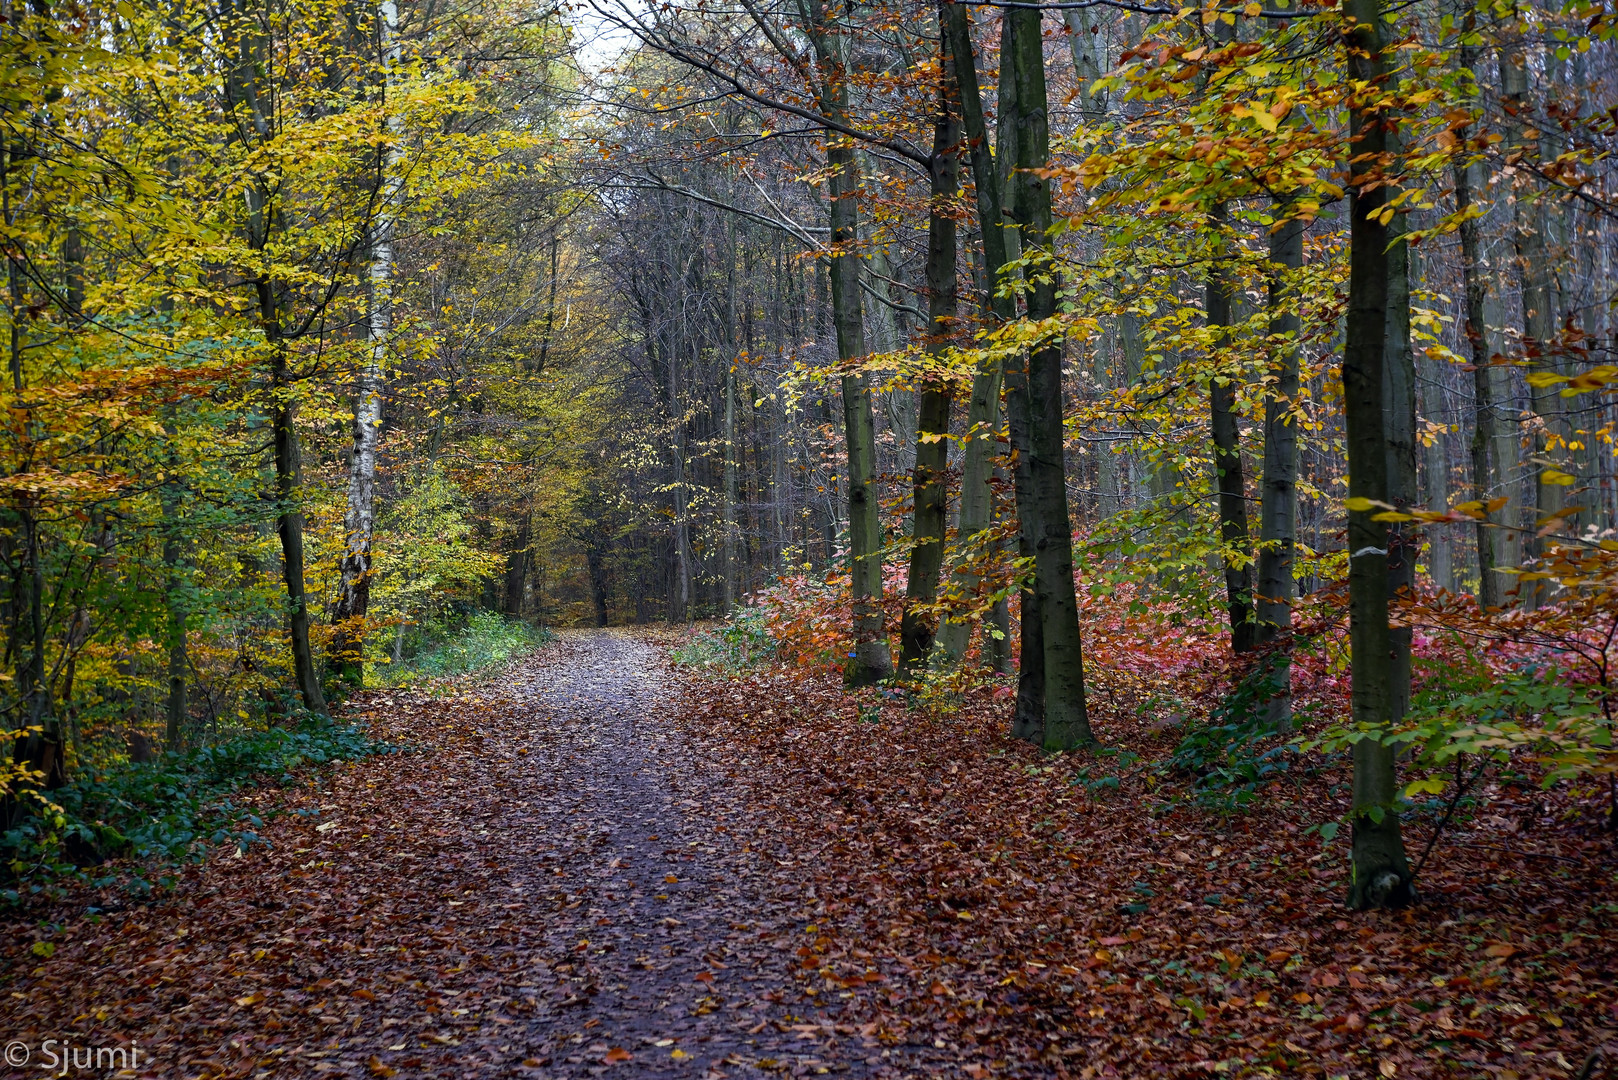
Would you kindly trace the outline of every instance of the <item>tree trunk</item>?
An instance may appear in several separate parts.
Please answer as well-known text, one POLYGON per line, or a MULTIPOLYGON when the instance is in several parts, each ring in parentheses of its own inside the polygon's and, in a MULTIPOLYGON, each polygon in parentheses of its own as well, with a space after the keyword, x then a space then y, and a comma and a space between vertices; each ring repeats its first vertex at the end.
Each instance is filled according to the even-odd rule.
MULTIPOLYGON (((1403 215, 1395 215, 1386 231, 1391 245, 1387 252, 1388 277, 1383 390, 1388 500, 1403 511, 1419 501, 1417 485, 1415 369, 1410 337, 1411 248, 1404 240, 1403 215)), ((1410 598, 1414 589, 1419 536, 1408 521, 1388 525, 1388 590, 1393 601, 1410 598)), ((1408 625, 1390 626, 1390 656, 1389 723, 1399 721, 1407 712, 1411 696, 1412 660, 1411 656, 1412 630, 1408 625)), ((1390 145, 1397 145, 1397 132, 1387 136, 1390 145)))
MULTIPOLYGON (((329 657, 336 677, 352 687, 363 685, 365 621, 368 614, 375 524, 375 477, 378 444, 382 420, 383 363, 392 321, 391 288, 393 269, 393 217, 400 184, 396 121, 388 119, 389 145, 383 156, 376 217, 370 231, 371 264, 369 269, 368 354, 355 394, 345 528, 346 544, 339 562, 339 590, 334 612, 329 657)), ((379 0, 377 17, 384 74, 384 97, 400 57, 396 39, 397 10, 394 0, 379 0)))
POLYGON ((1279 730, 1291 730, 1290 645, 1292 606, 1295 596, 1296 501, 1298 425, 1294 413, 1300 389, 1298 336, 1301 327, 1295 281, 1288 278, 1302 268, 1304 222, 1291 216, 1291 206, 1282 204, 1277 216, 1286 219, 1270 236, 1271 275, 1269 280, 1270 332, 1275 351, 1265 405, 1260 543, 1257 556, 1256 641, 1276 645, 1268 672, 1274 691, 1267 704, 1268 720, 1279 730))
MULTIPOLYGON (((1389 494, 1383 411, 1384 355, 1388 313, 1388 228, 1378 221, 1386 199, 1379 160, 1387 144, 1383 125, 1389 120, 1370 96, 1381 93, 1386 76, 1380 0, 1349 0, 1347 12, 1353 24, 1348 34, 1350 75, 1371 87, 1350 112, 1350 274, 1343 370, 1350 499, 1385 503, 1389 494)), ((1352 704, 1352 721, 1372 735, 1354 744, 1352 799, 1352 878, 1348 904, 1355 909, 1402 906, 1414 894, 1400 830, 1396 765, 1393 749, 1378 738, 1388 727, 1392 672, 1388 609, 1388 530, 1376 506, 1350 510, 1348 522, 1352 704)))
MULTIPOLYGON (((947 511, 947 475, 952 383, 931 373, 918 390, 916 447, 913 477, 913 526, 906 603, 901 625, 902 669, 909 673, 926 665, 932 651, 938 618, 918 609, 936 602, 944 551, 947 511)), ((960 137, 954 75, 945 31, 941 25, 940 42, 941 68, 933 150, 930 162, 930 208, 926 271, 929 301, 928 354, 942 364, 957 315, 957 240, 953 206, 959 191, 957 147, 960 137)))
MULTIPOLYGON (((1052 751, 1094 745, 1087 715, 1064 461, 1064 421, 1061 342, 1057 341, 1029 350, 1025 388, 1013 387, 1013 395, 1023 395, 1027 418, 1027 442, 1017 450, 1027 452, 1032 497, 1038 507, 1034 536, 1035 584, 1042 626, 1045 690, 1044 747, 1052 751)), ((1048 113, 1039 10, 1008 8, 1005 22, 1016 25, 1011 60, 1017 87, 1012 122, 1017 132, 1014 217, 1021 231, 1024 250, 1049 251, 1052 216, 1049 181, 1039 173, 1050 163, 1048 113)), ((1027 292, 1027 318, 1038 323, 1057 315, 1055 266, 1031 280, 1027 292)))
POLYGON ((301 507, 301 453, 296 426, 296 406, 284 341, 274 340, 271 384, 275 395, 272 414, 277 496, 280 507, 278 530, 282 548, 283 578, 287 595, 289 636, 293 656, 295 684, 306 708, 317 713, 324 713, 327 707, 315 668, 309 637, 309 615, 305 584, 304 517, 301 507))
POLYGON ((522 617, 528 571, 531 560, 532 511, 525 511, 507 554, 502 601, 502 611, 514 620, 522 617))
MULTIPOLYGON (((870 394, 863 373, 851 370, 841 378, 847 457, 853 650, 844 669, 845 680, 850 686, 871 685, 892 675, 894 667, 883 623, 882 536, 875 481, 875 433, 870 394)), ((860 180, 854 149, 847 137, 827 129, 825 136, 829 171, 831 240, 830 287, 839 361, 849 368, 865 353, 860 279, 862 263, 857 250, 859 231, 857 192, 860 180)), ((835 122, 844 123, 847 116, 847 75, 841 39, 832 39, 823 0, 810 0, 811 20, 806 28, 815 48, 820 77, 819 97, 822 114, 835 122)))
POLYGON ((586 548, 586 559, 595 625, 600 628, 608 625, 608 596, 606 566, 602 549, 593 543, 586 548))
MULTIPOLYGON (((1012 259, 1018 233, 1007 225, 1009 185, 1003 185, 999 167, 1014 159, 1015 131, 1008 119, 1017 93, 1011 65, 1002 65, 998 98, 1001 115, 998 167, 989 142, 965 5, 947 1, 945 9, 950 46, 959 83, 966 139, 970 154, 989 303, 995 321, 1003 325, 1016 319, 1016 299, 999 293, 1003 268, 1012 259)), ((1016 705, 1011 734, 1037 743, 1044 740, 1044 651, 1036 592, 1025 587, 1019 599, 1019 619, 1022 625, 1016 705)), ((981 371, 974 385, 974 403, 980 390, 993 400, 995 375, 1003 378, 1006 388, 1006 417, 1014 448, 1027 445, 1027 407, 1024 366, 1020 361, 1010 369, 981 371)), ((1031 557, 1035 509, 1026 454, 1014 453, 1013 483, 1019 518, 1019 550, 1024 558, 1031 557)), ((1016 31, 1008 16, 1003 22, 1002 51, 1008 49, 1016 31)), ((985 515, 989 504, 985 491, 985 515)))
POLYGON ((737 574, 736 537, 737 527, 736 508, 738 499, 737 484, 736 388, 735 379, 736 359, 731 359, 728 363, 724 386, 724 428, 722 544, 723 606, 726 616, 734 610, 737 594, 737 574))
MULTIPOLYGON (((1228 617, 1230 622, 1232 651, 1239 655, 1252 651, 1255 641, 1252 600, 1253 583, 1244 471, 1239 438, 1239 418, 1236 411, 1236 378, 1216 370, 1210 379, 1211 428, 1228 617)), ((1207 322, 1210 329, 1227 331, 1231 324, 1230 284, 1218 257, 1225 255, 1222 231, 1227 220, 1226 209, 1221 203, 1210 215, 1212 227, 1221 232, 1220 245, 1208 276, 1205 296, 1207 322)), ((1225 343, 1223 334, 1209 344, 1215 349, 1225 343)))
POLYGON ((179 492, 172 481, 165 485, 161 495, 161 505, 165 527, 162 554, 165 573, 166 647, 168 664, 164 750, 170 753, 180 751, 186 739, 189 714, 187 695, 188 682, 186 568, 181 545, 179 506, 179 492))
MULTIPOLYGON (((1524 359, 1537 370, 1562 374, 1556 339, 1553 290, 1545 242, 1546 216, 1542 205, 1527 187, 1532 175, 1520 168, 1514 178, 1520 183, 1512 198, 1512 238, 1520 274, 1524 359)), ((1564 487, 1546 478, 1551 463, 1566 473, 1574 468, 1567 458, 1565 417, 1559 387, 1529 385, 1535 421, 1533 436, 1537 464, 1534 481, 1534 527, 1529 534, 1530 555, 1539 556, 1545 552, 1544 538, 1538 535, 1540 528, 1564 516, 1564 487)), ((1509 120, 1508 150, 1531 161, 1539 157, 1527 93, 1526 47, 1519 33, 1500 51, 1501 105, 1509 120)), ((1529 607, 1537 607, 1547 593, 1544 583, 1525 581, 1520 587, 1520 601, 1529 607)), ((1565 531, 1571 520, 1555 531, 1565 531)))

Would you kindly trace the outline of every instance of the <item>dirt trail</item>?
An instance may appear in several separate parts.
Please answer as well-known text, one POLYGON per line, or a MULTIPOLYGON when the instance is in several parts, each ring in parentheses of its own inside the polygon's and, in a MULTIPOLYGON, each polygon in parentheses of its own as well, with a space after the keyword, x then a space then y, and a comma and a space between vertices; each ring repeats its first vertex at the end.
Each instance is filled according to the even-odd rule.
POLYGON ((770 858, 733 838, 744 794, 703 761, 669 721, 682 685, 647 640, 611 631, 571 636, 495 681, 448 699, 375 693, 360 706, 380 727, 421 750, 341 766, 263 830, 270 847, 211 860, 149 906, 93 897, 57 912, 48 961, 28 952, 31 939, 13 934, 0 957, 0 1034, 36 1045, 51 1036, 87 1046, 139 1042, 141 1075, 162 1077, 255 1076, 543 1077, 624 1076, 937 1075, 937 1069, 901 1068, 892 1051, 806 994, 793 973, 812 934, 788 858, 770 858), (84 918, 86 902, 106 909, 97 919, 84 918))
POLYGON ((720 778, 709 774, 667 722, 680 686, 667 676, 656 649, 628 634, 602 633, 575 639, 576 658, 535 669, 518 686, 533 703, 532 739, 518 783, 531 805, 509 811, 503 824, 533 846, 512 864, 512 887, 563 904, 538 951, 554 972, 567 965, 568 996, 537 1016, 528 1029, 532 1047, 553 1059, 553 1072, 591 1071, 615 1045, 637 1054, 636 1074, 779 1071, 816 1073, 823 1068, 865 1076, 884 1063, 880 1049, 826 1027, 790 986, 806 926, 793 895, 765 872, 756 853, 738 851, 725 822, 739 808, 720 778))

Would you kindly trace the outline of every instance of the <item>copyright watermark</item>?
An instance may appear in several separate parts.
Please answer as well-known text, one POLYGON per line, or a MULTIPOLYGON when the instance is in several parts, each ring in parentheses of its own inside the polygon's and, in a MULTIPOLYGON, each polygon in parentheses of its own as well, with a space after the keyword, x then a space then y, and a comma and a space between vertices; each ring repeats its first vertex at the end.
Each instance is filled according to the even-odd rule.
POLYGON ((140 1067, 142 1052, 134 1040, 126 1044, 95 1046, 73 1045, 70 1040, 54 1039, 43 1040, 37 1047, 18 1039, 7 1043, 0 1055, 11 1068, 37 1070, 49 1075, 66 1076, 79 1072, 96 1072, 132 1070, 140 1067))

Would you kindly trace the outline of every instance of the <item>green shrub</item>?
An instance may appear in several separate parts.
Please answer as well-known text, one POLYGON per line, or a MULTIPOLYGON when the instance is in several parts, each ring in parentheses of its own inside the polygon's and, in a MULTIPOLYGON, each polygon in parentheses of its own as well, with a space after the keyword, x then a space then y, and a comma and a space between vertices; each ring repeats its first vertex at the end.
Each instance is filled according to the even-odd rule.
POLYGON ((459 676, 499 665, 521 656, 554 639, 552 632, 492 612, 481 611, 471 614, 460 626, 429 625, 421 628, 421 642, 414 654, 394 664, 368 664, 367 679, 375 686, 396 687, 459 676))
POLYGON ((772 658, 776 650, 776 642, 769 634, 767 613, 762 607, 748 607, 737 610, 729 619, 711 629, 698 632, 670 652, 674 663, 694 668, 715 669, 733 673, 755 666, 772 658))
POLYGON ((233 803, 231 796, 242 787, 261 782, 291 782, 302 769, 340 760, 350 760, 396 750, 352 725, 305 713, 297 725, 250 732, 221 743, 148 762, 84 767, 67 785, 53 791, 25 794, 9 804, 10 827, 0 835, 0 902, 15 904, 30 896, 54 892, 70 882, 121 883, 136 893, 146 893, 152 887, 142 874, 163 874, 184 862, 200 859, 211 849, 230 844, 243 851, 260 840, 261 817, 233 803), (121 867, 96 877, 91 871, 116 859, 121 867))

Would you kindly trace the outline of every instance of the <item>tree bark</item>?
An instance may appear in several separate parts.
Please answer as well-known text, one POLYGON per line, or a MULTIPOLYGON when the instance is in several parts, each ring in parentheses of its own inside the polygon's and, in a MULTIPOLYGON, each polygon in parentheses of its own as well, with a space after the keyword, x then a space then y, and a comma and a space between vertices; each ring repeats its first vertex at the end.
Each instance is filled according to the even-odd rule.
MULTIPOLYGON (((1362 87, 1350 114, 1350 276, 1342 377, 1344 388, 1350 498, 1386 502, 1389 494, 1383 413, 1384 359, 1388 312, 1388 229, 1378 221, 1387 195, 1380 183, 1388 117, 1374 102, 1387 77, 1380 0, 1349 0, 1346 11, 1353 23, 1347 34, 1350 76, 1362 87)), ((1393 749, 1379 740, 1388 727, 1392 670, 1388 610, 1388 529, 1375 508, 1350 510, 1348 522, 1352 704, 1352 721, 1370 735, 1354 744, 1352 798, 1352 879, 1347 903, 1355 909, 1403 906, 1414 893, 1400 829, 1396 765, 1393 749)))
MULTIPOLYGON (((1419 502, 1417 486, 1415 369, 1410 337, 1411 249, 1404 239, 1403 215, 1394 215, 1387 230, 1390 246, 1387 252, 1388 277, 1383 388, 1388 501, 1403 510, 1419 502)), ((1419 537, 1409 522, 1394 522, 1388 526, 1388 587, 1391 600, 1410 599, 1415 585, 1419 537)), ((1390 625, 1390 655, 1389 722, 1398 722, 1407 712, 1411 696, 1412 659, 1411 654, 1412 632, 1408 625, 1390 625)), ((1386 136, 1391 149, 1397 145, 1397 133, 1386 136)))
POLYGON ((737 597, 736 508, 738 500, 737 483, 736 386, 736 361, 733 357, 727 363, 724 386, 723 511, 722 521, 723 605, 725 614, 730 614, 734 609, 737 597))
MULTIPOLYGON (((952 390, 950 381, 933 372, 918 390, 916 450, 913 471, 913 526, 905 611, 901 624, 902 668, 908 673, 926 665, 933 648, 938 618, 918 610, 936 601, 943 560, 947 509, 947 466, 952 390)), ((958 193, 959 106, 954 91, 955 79, 945 30, 940 26, 941 69, 930 172, 930 208, 926 271, 929 301, 928 354, 942 363, 957 315, 957 240, 953 206, 958 193)))
MULTIPOLYGON (((180 493, 172 476, 160 495, 164 529, 162 556, 165 573, 164 591, 166 615, 167 688, 164 750, 170 753, 176 752, 184 746, 189 716, 187 671, 188 667, 187 638, 188 606, 186 602, 186 565, 181 544, 180 493)), ((178 464, 171 459, 171 467, 178 464)))
POLYGON ((1274 690, 1267 704, 1267 719, 1279 730, 1291 729, 1291 681, 1290 640, 1293 602, 1295 598, 1296 501, 1298 428, 1294 413, 1300 389, 1298 334, 1301 328, 1295 282, 1288 277, 1302 268, 1304 222, 1290 216, 1291 207, 1282 203, 1277 214, 1286 219, 1270 234, 1269 331, 1275 352, 1265 399, 1264 439, 1260 541, 1257 555, 1256 642, 1275 645, 1268 674, 1274 690))
MULTIPOLYGON (((1016 317, 1013 301, 995 296, 1006 255, 1005 233, 1001 221, 1001 186, 989 141, 965 6, 946 0, 939 13, 949 42, 974 184, 975 203, 984 255, 980 285, 984 315, 993 323, 1016 317)), ((1003 367, 996 356, 983 356, 974 375, 966 421, 957 543, 964 550, 991 522, 993 514, 992 459, 997 453, 1003 367)), ((949 665, 959 664, 969 642, 970 622, 948 619, 939 631, 941 659, 949 665)), ((953 574, 953 589, 965 596, 975 595, 981 579, 969 569, 958 564, 953 574)), ((1010 648, 1004 629, 996 621, 993 628, 1003 636, 997 640, 1002 652, 1010 648)), ((997 604, 996 618, 1007 611, 1004 600, 997 604)))
MULTIPOLYGON (((1253 617, 1253 580, 1244 471, 1239 438, 1239 418, 1236 411, 1236 378, 1217 370, 1209 378, 1211 429, 1227 605, 1233 652, 1239 655, 1251 652, 1256 641, 1253 617)), ((1212 228, 1220 233, 1220 246, 1208 276, 1205 295, 1207 324, 1211 330, 1227 330, 1231 325, 1231 286, 1218 258, 1224 254, 1223 230, 1227 217, 1226 209, 1221 203, 1210 215, 1212 228)), ((1212 341, 1210 346, 1216 350, 1223 342, 1212 341)))
MULTIPOLYGON (((853 650, 844 669, 845 681, 851 686, 869 685, 890 677, 894 669, 883 622, 882 533, 875 489, 875 433, 870 394, 863 373, 851 369, 841 378, 847 458, 853 650)), ((839 361, 849 369, 865 354, 860 278, 863 264, 857 251, 859 228, 857 193, 860 180, 854 148, 849 138, 829 129, 824 133, 829 171, 831 240, 830 287, 839 361)), ((822 113, 837 124, 847 123, 847 74, 841 45, 830 37, 823 0, 809 0, 811 15, 807 29, 816 53, 820 77, 819 96, 822 113)))
MULTIPOLYGON (((1489 341, 1486 317, 1488 281, 1481 264, 1481 230, 1477 218, 1467 215, 1471 205, 1471 167, 1463 164, 1452 169, 1457 210, 1460 217, 1459 234, 1465 309, 1465 331, 1472 362, 1475 428, 1470 449, 1472 468, 1472 499, 1484 506, 1474 530, 1480 579, 1476 599, 1485 610, 1502 607, 1503 589, 1498 572, 1498 528, 1486 507, 1499 481, 1504 480, 1504 463, 1496 461, 1491 470, 1490 449, 1496 444, 1499 423, 1493 393, 1492 349, 1489 341)), ((1476 50, 1462 46, 1462 65, 1471 68, 1476 50)))
MULTIPOLYGON (((391 288, 394 266, 394 218, 400 185, 398 125, 391 117, 387 120, 388 144, 379 163, 377 214, 371 226, 366 361, 355 392, 345 526, 346 547, 339 561, 339 590, 333 614, 333 635, 328 655, 337 679, 352 686, 363 685, 365 623, 369 605, 375 523, 375 476, 382 417, 383 365, 392 324, 391 288)), ((400 57, 396 40, 397 10, 394 0, 379 0, 377 11, 378 44, 383 71, 382 95, 385 104, 400 57)))
MULTIPOLYGON (((1543 206, 1520 184, 1512 198, 1512 238, 1520 275, 1524 359, 1537 370, 1563 373, 1557 350, 1553 289, 1545 241, 1547 222, 1543 206)), ((1533 435, 1537 465, 1534 475, 1534 527, 1528 535, 1529 553, 1537 557, 1546 551, 1540 528, 1568 514, 1561 531, 1572 525, 1578 514, 1566 508, 1565 487, 1546 479, 1550 463, 1569 473, 1575 467, 1567 460, 1566 423, 1558 386, 1529 386, 1535 421, 1533 435)), ((1536 136, 1529 135, 1533 127, 1527 93, 1526 49, 1520 33, 1515 32, 1500 54, 1501 104, 1509 123, 1508 151, 1531 161, 1539 156, 1536 136)), ((1538 581, 1521 583, 1518 599, 1527 607, 1536 607, 1546 597, 1546 586, 1538 581)))
POLYGON ((503 613, 514 619, 522 618, 528 572, 531 560, 532 510, 525 510, 507 555, 502 604, 503 613))
POLYGON ((295 684, 306 708, 313 712, 324 713, 327 707, 315 668, 309 637, 309 615, 305 584, 304 516, 301 506, 301 451, 296 425, 296 406, 285 342, 272 339, 273 352, 271 385, 275 395, 272 413, 277 498, 280 505, 278 532, 282 547, 283 579, 287 594, 289 639, 293 656, 295 684))
MULTIPOLYGON (((1028 351, 1027 372, 1024 402, 1028 424, 1026 447, 1033 498, 1039 508, 1034 533, 1035 586, 1042 625, 1045 688, 1044 747, 1048 750, 1067 750, 1096 743, 1088 724, 1064 462, 1064 402, 1061 343, 1057 340, 1028 351)), ((1049 164, 1049 129, 1040 11, 1010 7, 1005 20, 1016 25, 1011 61, 1017 87, 1012 121, 1017 133, 1014 216, 1021 232, 1023 251, 1049 255, 1052 218, 1050 183, 1040 172, 1049 164)), ((1028 282, 1027 318, 1038 323, 1057 315, 1055 269, 1053 263, 1028 282)))

